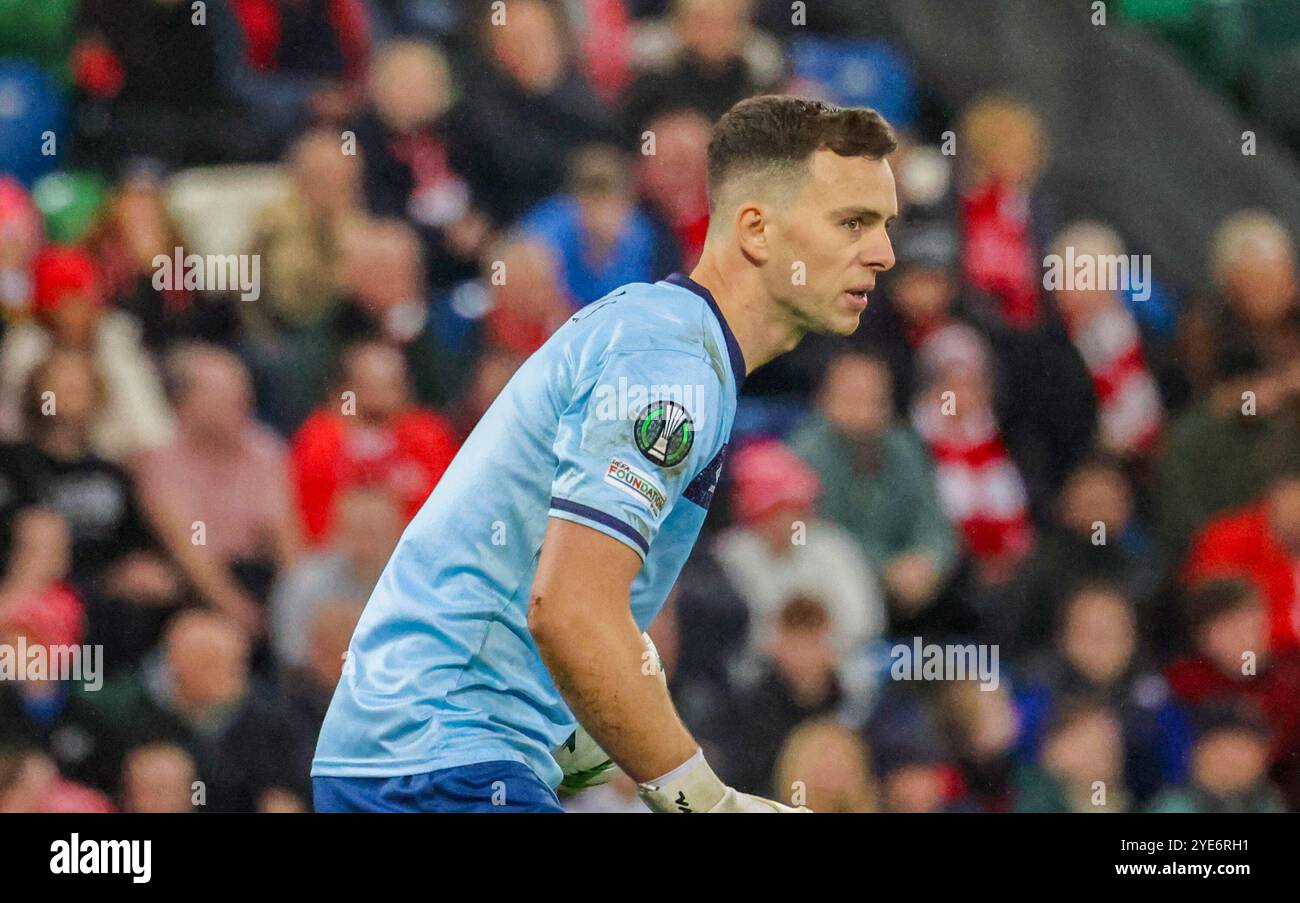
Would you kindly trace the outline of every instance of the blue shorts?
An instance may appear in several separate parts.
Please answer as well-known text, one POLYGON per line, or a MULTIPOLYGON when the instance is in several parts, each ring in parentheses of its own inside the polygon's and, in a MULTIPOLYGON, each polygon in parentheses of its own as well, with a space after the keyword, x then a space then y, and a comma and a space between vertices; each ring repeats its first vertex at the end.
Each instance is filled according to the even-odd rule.
POLYGON ((316 812, 563 812, 557 796, 531 769, 517 762, 497 761, 447 768, 419 775, 368 778, 360 777, 317 776, 313 778, 313 803, 316 812))

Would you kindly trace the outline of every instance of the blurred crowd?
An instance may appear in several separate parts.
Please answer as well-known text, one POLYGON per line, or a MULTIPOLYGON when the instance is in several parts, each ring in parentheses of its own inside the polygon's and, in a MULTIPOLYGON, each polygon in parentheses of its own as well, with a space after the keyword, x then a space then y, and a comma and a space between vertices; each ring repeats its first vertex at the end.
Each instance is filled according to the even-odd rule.
MULTIPOLYGON (((203 24, 181 0, 60 0, 67 46, 30 54, 69 109, 70 140, 54 172, 0 178, 0 643, 102 644, 106 682, 95 692, 61 680, 0 681, 0 811, 292 811, 310 808, 309 762, 355 621, 401 532, 516 366, 578 307, 629 281, 654 281, 695 265, 708 223, 705 156, 711 122, 740 98, 783 90, 852 103, 854 52, 801 64, 778 26, 789 5, 746 0, 510 0, 500 5, 418 0, 207 0, 203 24), (159 280, 157 260, 200 243, 214 253, 258 256, 257 298, 159 280), (249 187, 270 171, 278 189, 265 199, 249 187), (209 206, 179 204, 181 185, 209 206)), ((1198 298, 1162 287, 1043 289, 1044 256, 1140 254, 1104 221, 1061 222, 1044 178, 1053 148, 1034 108, 994 92, 961 109, 917 112, 906 91, 891 114, 899 126, 897 259, 851 339, 812 338, 747 381, 722 488, 701 541, 652 631, 683 717, 727 782, 824 811, 1271 811, 1300 809, 1300 309, 1295 239, 1267 210, 1243 210, 1222 223, 1205 253, 1215 278, 1198 298), (895 680, 896 648, 915 639, 998 648, 996 683, 895 680)), ((635 787, 624 777, 567 801, 574 810, 639 811, 635 787)))

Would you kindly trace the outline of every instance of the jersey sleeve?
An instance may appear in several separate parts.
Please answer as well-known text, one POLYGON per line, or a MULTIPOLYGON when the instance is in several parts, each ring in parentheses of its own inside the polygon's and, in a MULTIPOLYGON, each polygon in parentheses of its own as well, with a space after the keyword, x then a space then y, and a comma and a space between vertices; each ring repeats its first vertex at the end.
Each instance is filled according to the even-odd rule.
POLYGON ((663 522, 690 482, 709 464, 723 441, 728 412, 718 374, 705 358, 681 350, 620 351, 608 355, 590 388, 579 395, 561 417, 554 448, 558 463, 551 490, 550 516, 585 524, 631 546, 643 559, 663 522))

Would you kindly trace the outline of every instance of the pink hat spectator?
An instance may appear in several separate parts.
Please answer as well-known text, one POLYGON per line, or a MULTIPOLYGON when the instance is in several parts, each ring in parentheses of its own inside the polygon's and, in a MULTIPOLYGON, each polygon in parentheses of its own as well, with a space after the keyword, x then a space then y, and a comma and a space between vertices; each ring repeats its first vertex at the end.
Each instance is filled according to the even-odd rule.
POLYGON ((820 491, 820 482, 815 472, 796 454, 777 441, 766 440, 744 446, 737 452, 731 466, 734 485, 733 502, 737 519, 744 524, 752 524, 781 507, 809 507, 815 502, 820 491))

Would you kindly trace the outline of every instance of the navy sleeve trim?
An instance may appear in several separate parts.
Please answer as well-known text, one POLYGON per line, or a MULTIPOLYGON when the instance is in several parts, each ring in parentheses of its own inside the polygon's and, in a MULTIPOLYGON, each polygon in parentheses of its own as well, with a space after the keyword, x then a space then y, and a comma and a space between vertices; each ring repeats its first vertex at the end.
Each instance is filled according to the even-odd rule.
POLYGON ((631 539, 646 555, 649 551, 649 542, 634 527, 619 519, 599 510, 583 504, 559 498, 551 498, 550 507, 555 510, 577 515, 601 524, 631 539))

